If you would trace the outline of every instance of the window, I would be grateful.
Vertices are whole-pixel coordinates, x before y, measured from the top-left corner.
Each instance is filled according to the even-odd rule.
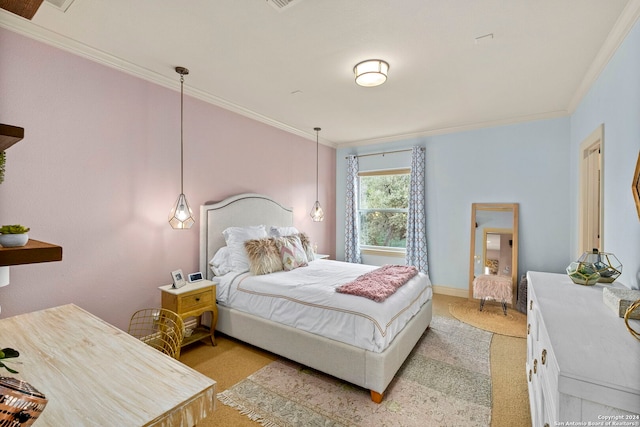
[[[360,222],[359,237],[359,243],[363,249],[402,250],[406,249],[407,221],[410,179],[410,169],[395,170],[359,173],[359,218]]]

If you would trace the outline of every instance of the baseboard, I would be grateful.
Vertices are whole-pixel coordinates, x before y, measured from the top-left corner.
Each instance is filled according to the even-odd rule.
[[[464,298],[468,298],[469,294],[469,290],[467,289],[456,288],[438,285],[432,285],[434,294],[439,294],[446,295]]]

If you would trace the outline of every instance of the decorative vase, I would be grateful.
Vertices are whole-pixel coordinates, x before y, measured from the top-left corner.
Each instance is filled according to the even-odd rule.
[[[25,246],[29,240],[28,233],[24,233],[20,234],[0,234],[0,245],[3,247],[18,247]]]
[[[45,408],[48,402],[47,398],[41,393],[29,384],[23,381],[10,377],[0,377],[0,426],[15,426],[26,427],[32,425]]]
[[[585,285],[593,285],[597,282],[602,283],[612,283],[621,275],[622,265],[613,253],[600,252],[595,248],[590,252],[584,252],[580,258],[576,261],[571,263],[566,269],[567,273],[574,283]]]
[[[595,248],[592,253],[587,255],[588,258],[592,260],[596,268],[600,275],[599,283],[612,283],[621,275],[622,269],[622,265],[615,255],[611,253],[598,252]]]
[[[595,266],[591,263],[579,260],[571,263],[566,269],[568,275],[574,283],[582,285],[590,286],[595,284],[598,280],[600,276]]]

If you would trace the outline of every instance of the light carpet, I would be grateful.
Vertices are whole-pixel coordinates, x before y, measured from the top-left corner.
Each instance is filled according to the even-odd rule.
[[[426,331],[389,386],[381,405],[371,402],[369,391],[284,359],[275,361],[218,395],[219,402],[235,408],[252,419],[266,426],[415,426],[489,426],[491,421],[491,381],[489,353],[492,334],[450,318],[434,316],[430,328]]]
[[[461,301],[463,302],[450,303],[449,308],[450,314],[457,319],[463,322],[484,330],[498,334],[521,338],[526,338],[527,320],[525,314],[513,309],[508,309],[505,317],[501,306],[498,304],[485,303],[482,311],[479,310],[479,301]]]

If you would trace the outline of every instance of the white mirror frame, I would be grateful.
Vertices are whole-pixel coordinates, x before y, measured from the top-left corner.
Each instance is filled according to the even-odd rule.
[[[517,296],[518,270],[518,219],[519,205],[516,203],[472,203],[470,242],[469,275],[469,299],[473,301],[473,282],[475,278],[476,233],[477,227],[476,215],[477,211],[489,211],[506,212],[511,211],[513,215],[512,226],[512,237],[513,241],[512,250],[512,269],[511,273],[512,281],[512,292],[513,298],[511,303],[513,308],[516,306]]]

